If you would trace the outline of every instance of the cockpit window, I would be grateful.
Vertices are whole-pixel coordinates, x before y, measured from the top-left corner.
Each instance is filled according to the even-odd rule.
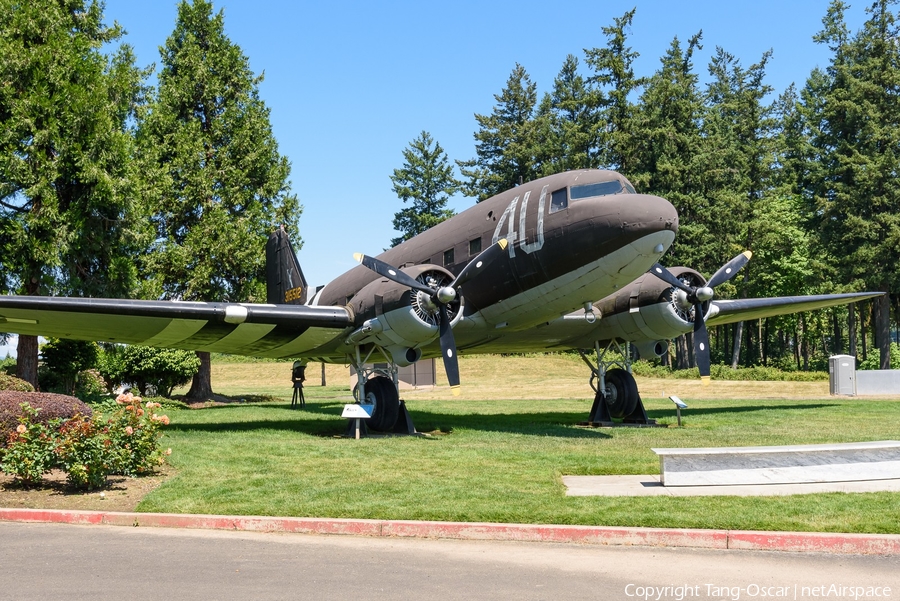
[[[551,200],[549,212],[551,214],[567,208],[568,202],[567,191],[564,187],[563,189],[554,191],[551,196]]]
[[[600,196],[618,194],[623,192],[623,185],[621,181],[617,180],[587,184],[576,186],[572,186],[570,190],[572,201],[585,198]]]
[[[637,193],[635,189],[629,182],[625,181],[623,184],[628,193],[632,194],[636,194]]]

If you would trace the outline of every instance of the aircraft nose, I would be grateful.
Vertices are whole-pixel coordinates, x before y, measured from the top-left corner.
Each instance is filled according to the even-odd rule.
[[[627,202],[623,202],[619,208],[619,220],[623,231],[629,231],[641,235],[667,230],[677,232],[679,224],[677,210],[669,201],[659,196],[643,194],[627,195]]]

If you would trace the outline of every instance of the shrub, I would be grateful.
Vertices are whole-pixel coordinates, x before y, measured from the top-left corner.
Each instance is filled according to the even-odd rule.
[[[144,403],[142,398],[127,394],[119,395],[116,400],[122,407],[107,422],[110,439],[114,448],[118,450],[118,460],[115,464],[113,473],[134,476],[150,473],[165,462],[165,457],[171,450],[162,451],[159,447],[159,441],[162,435],[161,427],[169,424],[169,418],[164,415],[159,415],[155,412],[162,405],[151,401]]]
[[[108,384],[97,369],[90,369],[79,372],[76,376],[74,396],[87,403],[99,403],[109,398]]]
[[[858,369],[863,370],[875,370],[880,369],[880,354],[879,349],[875,348],[870,350],[866,360],[859,363]],[[900,369],[900,344],[892,343],[890,346],[890,369]]]
[[[40,422],[37,418],[39,411],[31,407],[26,403],[22,403],[17,427],[6,437],[6,447],[3,451],[0,463],[0,470],[13,476],[18,484],[30,486],[40,481],[44,475],[56,466],[54,430],[52,426]]]
[[[34,392],[34,387],[28,382],[19,378],[4,373],[0,373],[0,391],[11,390],[9,391],[28,392]]]
[[[74,390],[78,372],[96,367],[99,353],[99,346],[94,342],[53,338],[49,338],[47,342],[41,346],[41,355],[47,368],[61,380],[62,390],[67,394],[72,394]]]
[[[66,471],[68,484],[77,489],[92,489],[103,486],[111,473],[135,476],[153,472],[172,451],[158,448],[163,426],[169,423],[168,416],[156,414],[161,404],[152,401],[144,403],[141,398],[130,394],[118,396],[116,409],[108,419],[98,414],[92,417],[79,414],[67,419],[54,419],[46,423],[41,421],[41,412],[25,403],[20,404],[18,423],[8,437],[8,447],[0,450],[0,470],[13,475],[17,482],[30,486],[40,481],[44,473],[58,467]]]
[[[144,396],[150,388],[155,388],[158,394],[169,397],[175,387],[188,383],[199,369],[200,361],[194,352],[174,349],[162,349],[133,345],[129,346],[118,346],[105,350],[100,362],[102,375],[111,383],[122,382],[133,383]]]
[[[746,368],[742,367],[734,369],[727,365],[713,364],[711,368],[711,377],[715,380],[748,381],[820,381],[828,379],[828,373],[823,371],[800,372],[796,371],[784,371],[775,367],[758,366]],[[672,370],[663,366],[655,366],[643,361],[636,361],[632,366],[634,374],[646,377],[681,379],[699,379],[699,372],[697,368],[678,370]]]
[[[74,397],[52,393],[5,391],[0,391],[0,440],[5,442],[8,436],[16,429],[20,419],[24,415],[21,406],[24,403],[38,411],[32,420],[47,426],[52,420],[67,419],[79,414],[88,417],[94,415],[91,407]]]
[[[99,419],[87,418],[80,415],[63,422],[59,427],[54,450],[58,466],[67,473],[67,482],[76,489],[85,489],[89,490],[101,487],[106,483],[108,475],[114,471],[119,460],[118,454],[114,448],[108,427]]]
[[[12,357],[11,358],[8,354],[4,359],[0,360],[0,373],[4,373],[8,375],[14,375],[16,370],[17,364],[17,359]]]
[[[125,380],[123,363],[121,355],[125,346],[109,343],[101,343],[97,366],[98,372],[110,386],[111,391]]]

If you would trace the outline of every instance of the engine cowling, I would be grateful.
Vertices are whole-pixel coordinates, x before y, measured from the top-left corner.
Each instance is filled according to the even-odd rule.
[[[436,338],[439,334],[437,307],[426,293],[413,290],[385,278],[379,278],[364,287],[349,301],[357,315],[364,320],[363,325],[348,337],[347,343],[352,345],[374,343],[389,352],[393,361],[400,366],[410,365],[421,357],[420,347]],[[443,267],[431,264],[422,264],[400,269],[408,275],[433,288],[445,287],[454,280],[453,274]],[[461,294],[447,306],[452,328],[463,314],[464,300]]]
[[[642,276],[622,290],[599,301],[596,305],[600,312],[604,337],[633,341],[643,357],[658,356],[665,352],[668,340],[693,330],[694,307],[687,299],[686,294],[649,273]],[[687,267],[675,267],[669,269],[675,276],[693,286],[705,285],[706,281],[700,273]],[[703,312],[709,312],[709,303],[704,303]]]

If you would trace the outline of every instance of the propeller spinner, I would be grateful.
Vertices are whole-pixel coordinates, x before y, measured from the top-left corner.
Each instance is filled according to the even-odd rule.
[[[705,322],[703,303],[711,301],[714,296],[714,288],[719,285],[733,278],[750,259],[752,255],[751,251],[745,251],[735,257],[716,271],[705,286],[692,286],[684,282],[658,263],[651,267],[650,272],[685,294],[685,301],[694,306],[694,322],[693,335],[695,355],[701,378],[704,384],[709,383],[711,364],[709,345],[709,337]]]
[[[437,308],[439,328],[439,338],[444,366],[453,395],[458,395],[460,390],[459,368],[455,341],[447,306],[457,298],[458,291],[462,286],[505,252],[508,245],[507,239],[500,239],[482,252],[466,265],[456,278],[449,285],[434,288],[422,283],[403,272],[378,259],[359,253],[354,254],[354,258],[366,267],[384,277],[427,296],[427,300]]]

